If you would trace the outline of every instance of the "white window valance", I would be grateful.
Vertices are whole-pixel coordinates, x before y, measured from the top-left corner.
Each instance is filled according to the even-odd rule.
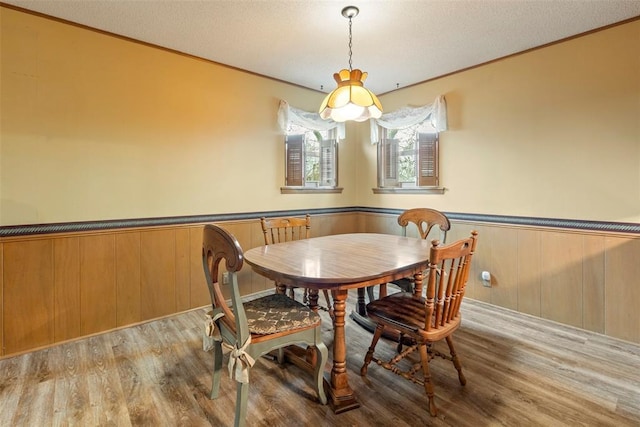
[[[345,138],[345,124],[336,122],[332,120],[325,120],[320,117],[319,113],[305,111],[289,105],[287,101],[281,100],[280,103],[278,113],[278,124],[286,135],[289,124],[293,124],[304,127],[311,130],[324,131],[336,129],[337,139],[340,140]]]
[[[447,130],[447,115],[445,98],[442,95],[437,97],[433,103],[418,107],[404,107],[398,110],[384,114],[378,119],[370,119],[371,139],[371,143],[375,144],[379,141],[378,129],[378,125],[387,129],[402,129],[422,123],[429,120],[432,127],[438,132]]]

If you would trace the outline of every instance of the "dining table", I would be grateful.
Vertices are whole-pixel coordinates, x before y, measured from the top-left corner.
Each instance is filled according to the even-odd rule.
[[[323,236],[256,247],[244,252],[244,260],[255,272],[277,283],[319,291],[326,289],[331,291],[333,302],[333,335],[332,366],[328,379],[325,373],[324,386],[328,396],[328,402],[336,414],[360,407],[360,405],[353,390],[349,384],[346,365],[347,347],[345,334],[346,304],[349,289],[358,289],[358,311],[364,308],[364,288],[387,283],[398,279],[413,276],[415,281],[415,292],[422,292],[423,271],[428,267],[431,243],[423,239],[376,233],[350,233]]]

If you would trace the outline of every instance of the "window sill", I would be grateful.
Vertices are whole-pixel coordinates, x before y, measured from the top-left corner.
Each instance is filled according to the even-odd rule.
[[[443,187],[428,187],[420,188],[416,187],[412,188],[392,188],[372,188],[374,194],[444,194],[446,189]]]
[[[281,187],[280,190],[281,194],[305,194],[342,193],[343,189],[342,187],[336,187],[332,188],[326,187]]]

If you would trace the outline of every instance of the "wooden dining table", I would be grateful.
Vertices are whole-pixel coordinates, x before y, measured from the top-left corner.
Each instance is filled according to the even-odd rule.
[[[366,233],[353,233],[318,237],[252,248],[244,253],[245,262],[257,273],[278,283],[315,290],[331,290],[334,310],[333,323],[334,341],[332,367],[329,378],[325,377],[325,389],[329,398],[329,402],[335,413],[347,411],[360,406],[348,380],[346,365],[347,348],[345,334],[346,300],[350,289],[363,289],[368,286],[382,284],[413,275],[415,280],[415,292],[421,292],[422,287],[423,271],[427,268],[431,243],[422,239],[384,234]],[[359,305],[364,306],[364,292],[359,292]]]

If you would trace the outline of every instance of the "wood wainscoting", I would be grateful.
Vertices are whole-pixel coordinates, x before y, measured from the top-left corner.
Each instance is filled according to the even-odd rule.
[[[0,356],[7,356],[98,333],[162,317],[211,304],[201,265],[202,224],[186,225],[5,237],[0,242],[0,285],[0,338],[2,342]],[[314,215],[312,222],[312,236],[350,232],[357,228],[357,213],[342,213],[329,215]],[[217,223],[234,234],[245,250],[264,244],[259,219]],[[257,293],[274,285],[246,267],[240,274],[241,290],[243,294]]]
[[[0,357],[5,357],[66,341],[139,323],[210,304],[201,266],[202,222],[186,224],[0,237]],[[449,242],[467,236],[473,228],[479,231],[478,251],[474,259],[466,297],[502,307],[640,344],[640,287],[636,285],[640,276],[640,234],[605,231],[579,230],[452,219],[452,228],[447,238]],[[396,212],[366,212],[355,209],[343,212],[312,214],[312,236],[357,232],[376,232],[400,234]],[[234,234],[244,249],[262,245],[263,239],[258,217],[252,219],[216,221]],[[274,285],[246,267],[241,273],[240,282],[243,295],[260,292]],[[480,271],[489,271],[492,276],[492,287],[484,287],[480,278]]]
[[[463,221],[451,219],[452,226],[447,236],[447,243],[467,237],[474,228],[479,232],[478,248],[472,264],[471,276],[468,283],[466,297],[531,315],[636,343],[640,343],[640,280],[640,235],[633,233],[583,230]],[[396,215],[362,214],[363,231],[400,233]],[[481,271],[491,272],[491,287],[482,286]]]

